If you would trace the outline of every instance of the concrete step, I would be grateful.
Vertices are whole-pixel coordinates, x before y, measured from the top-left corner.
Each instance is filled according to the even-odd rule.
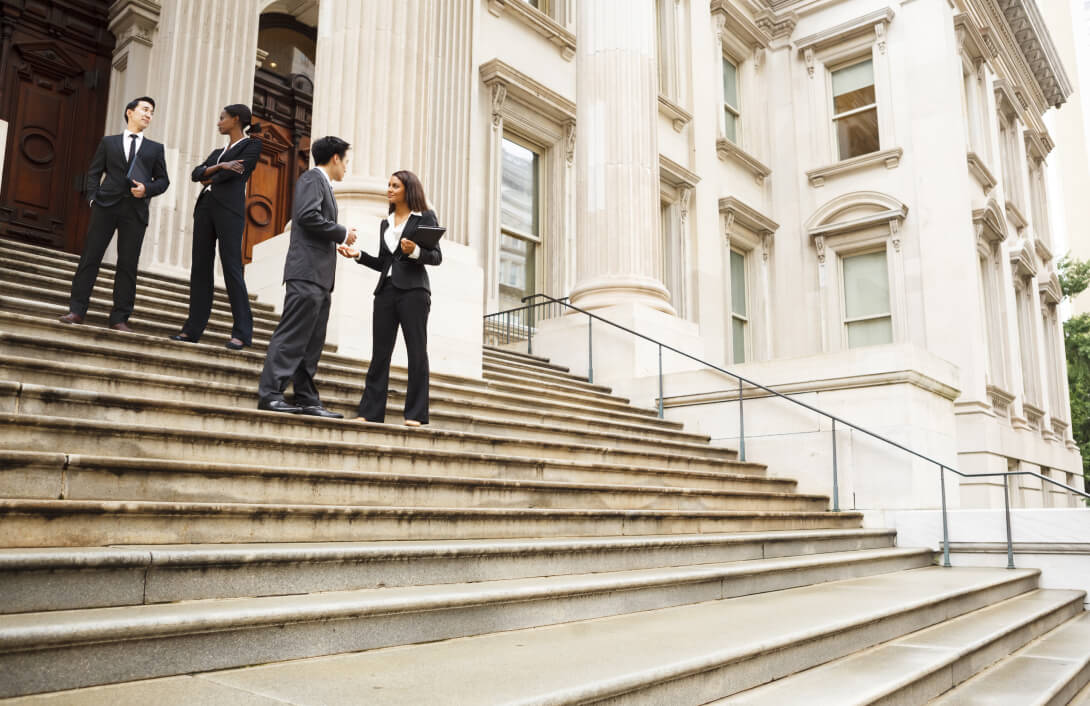
[[[65,420],[93,420],[98,430],[151,443],[142,449],[143,453],[155,448],[171,450],[155,457],[169,457],[189,451],[178,444],[197,443],[208,434],[262,439],[263,443],[294,441],[331,445],[339,443],[401,445],[411,448],[572,460],[597,463],[622,463],[640,467],[707,471],[726,470],[727,458],[717,457],[714,447],[663,441],[635,445],[631,448],[570,441],[562,437],[541,440],[426,427],[415,428],[342,419],[328,419],[263,411],[247,409],[147,398],[139,394],[117,395],[64,388],[0,381],[0,413],[15,416],[8,428],[0,429],[0,442],[15,450],[53,450],[45,439],[27,438],[26,433],[36,426],[35,436],[48,430],[52,424],[41,425],[41,421],[55,420],[54,428]],[[111,442],[88,446],[86,440],[70,452],[103,454]],[[230,460],[221,454],[203,460]],[[158,441],[148,436],[161,436]]]
[[[382,706],[585,703],[698,705],[909,633],[1035,589],[1036,572],[989,569],[943,569],[935,567],[555,625],[202,674],[66,692],[65,704],[142,703],[170,698],[170,703],[228,703],[251,697],[256,704],[354,703],[364,695],[367,703]],[[101,668],[103,679],[125,679],[130,663],[60,663],[56,673],[43,676],[25,668],[15,670],[21,691],[31,691],[51,679]],[[164,653],[147,650],[142,664],[163,669]],[[47,700],[25,699],[21,705],[46,704]],[[219,633],[221,645],[232,636]],[[342,644],[349,641],[347,628],[342,634]]]
[[[483,469],[475,476],[462,476],[447,468],[443,474],[373,472],[365,470],[326,470],[234,464],[216,464],[153,458],[95,457],[53,453],[0,451],[0,460],[6,470],[0,481],[0,497],[10,498],[168,502],[211,502],[422,507],[683,510],[760,510],[825,512],[829,503],[827,497],[778,491],[776,484],[765,482],[763,488],[736,490],[641,485],[641,473],[633,471],[627,484],[580,483],[482,477]]]
[[[1079,691],[1071,701],[1069,706],[1090,706],[1090,683],[1088,683],[1086,687]]]
[[[484,618],[491,630],[512,630],[725,599],[783,588],[914,569],[931,562],[928,550],[886,549],[730,563],[484,582],[372,589],[293,596],[216,600],[0,616],[0,671],[7,674],[0,697],[112,682],[454,638],[477,633]],[[1033,574],[1025,572],[1024,580],[1032,582]]]
[[[521,538],[550,536],[585,537],[860,528],[861,513],[627,510],[563,510],[507,508],[377,507],[283,504],[131,502],[57,500],[0,500],[0,547],[63,547],[124,544],[153,544],[468,539]]]
[[[806,694],[809,706],[843,706],[882,703],[920,704],[947,691],[971,676],[981,668],[1021,648],[1027,643],[1081,613],[1084,591],[1036,590],[850,656],[776,681],[770,684],[713,702],[717,706],[776,706],[789,703],[800,694]],[[1023,704],[1028,702],[995,700],[987,703]]]
[[[760,533],[552,539],[529,539],[214,545],[181,545],[0,549],[0,581],[5,587],[0,613],[18,613],[160,603],[202,599],[271,596],[385,587],[456,583],[710,564],[893,548],[893,531],[855,529]]]
[[[482,349],[484,358],[497,362],[510,361],[566,373],[570,372],[569,368],[553,363],[548,359],[543,357],[509,351],[486,345]]]
[[[564,441],[577,434],[584,443],[594,443],[635,450],[645,447],[648,443],[663,444],[683,452],[713,449],[706,445],[706,437],[685,434],[676,430],[638,424],[588,410],[580,414],[559,403],[552,404],[542,401],[536,410],[522,406],[505,396],[472,389],[447,389],[439,385],[431,397],[431,424],[438,428],[542,440]],[[49,342],[40,342],[38,357],[0,355],[0,379],[18,380],[25,384],[55,386],[107,394],[137,393],[146,398],[180,401],[213,406],[252,409],[255,405],[254,381],[260,373],[256,368],[234,377],[234,382],[214,382],[180,376],[193,371],[183,364],[180,373],[167,372],[151,355],[144,369],[119,370],[105,361],[96,361],[98,365],[80,365],[84,352],[57,350]],[[325,407],[355,418],[363,384],[323,384],[319,381]],[[396,410],[404,406],[404,388],[392,388],[389,393],[390,418],[397,420]],[[7,345],[10,339],[0,332],[0,350],[18,350],[24,354],[34,352]],[[710,455],[721,456],[721,452],[715,451]]]
[[[1090,613],[1083,613],[1005,658],[931,703],[938,705],[965,705],[986,704],[990,706],[1061,706],[1080,696],[1078,692],[1090,683]]]
[[[74,275],[80,256],[53,249],[33,245],[20,241],[0,237],[0,257],[16,259],[24,263],[60,267]],[[138,280],[184,296],[188,296],[189,284],[187,279],[142,271],[138,272]],[[103,263],[100,270],[99,278],[107,278],[111,286],[115,268],[113,264]],[[251,307],[272,310],[267,304],[256,302],[257,294],[250,294]],[[226,288],[216,286],[215,291],[217,298],[226,296]]]
[[[66,299],[70,296],[72,279],[75,273],[74,268],[61,268],[9,259],[0,255],[0,276],[14,287],[23,287],[33,289],[51,289]],[[136,302],[145,309],[161,306],[172,310],[179,309],[188,312],[189,293],[180,294],[172,290],[142,283],[138,275],[136,293]],[[92,291],[92,296],[108,301],[112,300],[113,282],[112,278],[107,279],[100,274]],[[251,311],[255,320],[267,323],[271,320],[274,327],[279,316],[268,303],[256,309],[251,302]],[[230,302],[225,295],[214,296],[212,314],[214,318],[231,317]]]

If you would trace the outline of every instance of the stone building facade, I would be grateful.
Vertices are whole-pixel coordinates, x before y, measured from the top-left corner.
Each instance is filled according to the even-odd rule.
[[[151,136],[166,143],[173,188],[155,202],[142,265],[181,276],[188,272],[190,215],[198,190],[185,177],[219,141],[214,122],[223,104],[252,101],[281,131],[268,150],[266,181],[251,188],[250,229],[278,230],[277,202],[311,135],[337,134],[353,144],[347,178],[337,186],[343,220],[375,239],[389,173],[403,167],[419,173],[447,231],[444,265],[433,274],[432,355],[434,371],[480,375],[481,315],[516,306],[525,294],[545,292],[864,425],[967,473],[1026,469],[1081,486],[1079,453],[1071,437],[1061,326],[1048,164],[1058,147],[1044,119],[1071,96],[1071,85],[1036,0],[185,0],[115,0],[107,12],[113,44],[106,115],[117,115],[128,98],[147,93],[159,101]],[[842,502],[858,508],[933,507],[939,500],[937,468],[755,394],[746,403],[748,445],[755,458],[789,468],[804,490],[828,492],[830,438],[840,453]],[[737,443],[737,394],[732,380],[669,356],[662,364],[665,413],[726,443]],[[658,394],[658,351],[627,336],[595,329],[595,378],[649,404]],[[347,261],[341,264],[330,331],[340,350],[368,355],[371,275]],[[587,368],[587,321],[578,315],[540,322],[534,350],[579,370]],[[253,291],[278,302],[286,237],[254,241],[246,277]],[[953,503],[968,507],[1002,504],[1003,486],[996,478],[971,478],[948,488]],[[1016,504],[1045,507],[1069,503],[1065,495],[1026,480],[1013,487]]]

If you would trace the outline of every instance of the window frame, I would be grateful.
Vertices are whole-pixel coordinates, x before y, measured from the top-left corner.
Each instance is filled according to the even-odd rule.
[[[500,135],[500,149],[502,154],[503,142],[509,142],[529,151],[535,155],[534,168],[536,172],[534,176],[535,191],[534,198],[534,213],[538,234],[528,233],[503,224],[502,213],[503,198],[502,193],[502,157],[499,179],[501,186],[499,201],[501,212],[499,220],[499,232],[500,236],[498,246],[500,257],[497,286],[500,290],[500,298],[504,297],[501,290],[505,286],[502,280],[502,256],[503,250],[502,237],[504,236],[531,243],[533,250],[533,262],[534,282],[528,294],[537,293],[538,280],[542,271],[542,253],[544,241],[542,233],[544,229],[544,212],[542,195],[545,190],[544,166],[545,158],[544,150],[530,141],[520,137],[517,133],[506,130]],[[506,308],[501,304],[501,308]]]
[[[840,162],[867,157],[882,151],[883,147],[881,114],[878,90],[877,67],[874,58],[871,54],[858,54],[850,58],[841,60],[826,66],[828,104],[830,112],[831,137],[836,159]],[[868,61],[871,63],[871,77],[875,95],[873,103],[841,113],[836,113],[835,104],[836,97],[833,91],[833,76],[836,72],[844,70]],[[875,121],[878,131],[878,141],[875,150],[843,157],[839,140],[838,121],[853,116],[874,110]]]
[[[893,299],[893,274],[888,250],[884,244],[869,244],[854,248],[843,248],[836,251],[837,261],[838,293],[840,312],[841,330],[845,351],[877,345],[887,345],[896,342],[896,332],[894,326]],[[885,264],[887,297],[886,313],[856,317],[849,319],[847,315],[847,286],[845,261],[852,258],[875,254],[882,253]],[[859,346],[851,346],[850,325],[869,321],[888,320],[890,324],[890,340],[882,343]]]
[[[729,251],[728,258],[730,265],[730,279],[728,312],[731,323],[729,340],[731,344],[731,359],[733,364],[743,364],[752,360],[752,336],[750,331],[752,314],[752,306],[750,264],[753,249],[745,250],[735,243],[727,247]],[[742,258],[743,288],[743,295],[746,313],[741,315],[735,311],[734,291],[734,268],[733,258],[734,254]],[[740,321],[743,335],[742,346],[742,360],[737,359],[736,354],[738,343],[735,338],[734,321]]]
[[[720,120],[721,133],[723,137],[736,145],[741,146],[743,142],[744,130],[742,123],[742,73],[741,68],[745,62],[739,60],[724,49],[721,59],[721,70],[725,70],[725,64],[729,64],[734,68],[735,84],[735,105],[731,105],[725,94],[725,76],[722,76],[721,87],[722,98]],[[734,138],[727,134],[727,126],[725,114],[729,111],[734,116]]]

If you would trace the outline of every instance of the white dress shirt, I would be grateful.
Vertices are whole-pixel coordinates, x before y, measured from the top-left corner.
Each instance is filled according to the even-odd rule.
[[[136,135],[136,144],[135,153],[138,153],[142,145],[144,137],[142,133],[134,133],[127,129],[123,130],[123,151],[127,162],[128,158],[131,143],[132,143],[131,137]]]
[[[399,225],[395,224],[396,218],[394,213],[390,213],[387,218],[388,226],[385,232],[384,237],[387,247],[391,253],[396,253],[400,248],[400,241],[405,227],[412,216],[420,217],[422,213],[414,211]],[[419,259],[420,255],[419,245],[407,256],[411,259]],[[391,265],[387,272],[387,277],[392,273],[392,261]]]

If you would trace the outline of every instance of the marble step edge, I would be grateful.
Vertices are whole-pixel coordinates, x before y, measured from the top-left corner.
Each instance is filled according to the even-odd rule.
[[[546,366],[568,371],[566,367],[552,363],[550,359],[543,357],[504,349],[486,344],[483,347],[483,351],[486,356],[490,355],[498,357],[513,357],[520,360],[524,360]]]
[[[41,262],[55,263],[64,262],[71,265],[73,274],[81,256],[57,250],[33,245],[5,237],[0,237],[0,252],[15,258],[21,258]],[[156,280],[188,292],[189,288],[188,280],[178,277],[141,270],[138,270],[137,280],[144,279]],[[100,270],[100,276],[104,273],[110,273],[111,277],[116,268],[113,263],[102,263]],[[226,288],[217,285],[214,292],[226,296]],[[251,301],[256,301],[257,294],[250,294]]]
[[[549,360],[525,356],[527,355],[496,350],[484,343],[482,350],[482,360],[498,368],[509,365],[530,370],[562,377],[568,377],[586,382],[586,377],[572,373],[569,367],[554,363]]]
[[[930,566],[930,552],[925,548],[893,548],[697,565],[453,584],[362,589],[291,596],[226,599],[38,613],[0,615],[0,653],[54,646],[141,638],[146,635],[180,635],[242,627],[250,628],[279,626],[291,623],[342,619],[390,613],[418,612],[486,605],[490,603],[538,601],[597,593],[610,593],[714,581],[749,580],[766,575],[857,566],[885,560],[904,560],[917,567]],[[833,577],[820,582],[840,580]]]
[[[202,419],[205,424],[213,417],[238,424],[247,422],[264,427],[279,427],[292,432],[309,431],[309,436],[296,435],[289,438],[331,444],[344,442],[319,438],[319,434],[350,433],[365,437],[377,435],[393,436],[419,443],[481,444],[497,450],[525,448],[615,456],[624,455],[637,456],[644,460],[665,459],[666,464],[676,461],[698,462],[717,466],[730,461],[730,450],[677,442],[647,440],[645,448],[620,448],[566,440],[540,440],[473,432],[425,427],[409,428],[394,424],[363,422],[353,419],[329,419],[264,411],[256,409],[234,408],[171,400],[149,399],[136,395],[123,395],[0,380],[0,409],[7,407],[2,416],[24,416],[38,418],[75,419],[69,416],[46,413],[31,414],[21,410],[28,399],[49,407],[60,405],[102,407],[141,415],[154,414],[168,420]],[[133,431],[158,430],[160,435],[195,434],[209,433],[207,427],[171,426],[168,430],[129,421],[111,423],[116,427],[125,427]],[[763,464],[751,464],[755,467],[764,468]],[[240,432],[221,432],[236,435]]]
[[[126,472],[199,475],[207,479],[248,477],[274,481],[293,480],[318,483],[357,483],[371,485],[442,487],[478,491],[531,491],[539,493],[626,494],[654,497],[669,496],[704,498],[731,498],[776,501],[798,500],[803,503],[823,504],[823,512],[828,504],[828,496],[789,491],[724,489],[658,485],[576,482],[451,475],[407,474],[345,469],[317,469],[310,467],[294,467],[215,463],[151,458],[135,458],[0,450],[0,467],[9,472],[34,468],[68,472],[65,476],[76,470],[101,471],[117,476]],[[57,494],[49,494],[48,499],[72,500],[67,479],[58,479]],[[774,486],[778,483],[759,478],[745,478],[758,484]],[[124,500],[124,498],[97,498],[101,500]],[[731,479],[718,475],[717,480],[727,481]],[[633,470],[632,476],[644,475]],[[550,506],[555,510],[564,506]],[[627,467],[614,466],[619,470]]]
[[[1037,589],[914,632],[899,638],[714,702],[711,706],[778,706],[791,693],[808,693],[824,684],[851,683],[853,703],[915,703],[935,697],[972,676],[975,670],[992,663],[1082,612],[1083,591]],[[899,650],[909,650],[916,659],[902,671],[892,674],[887,671],[890,664],[897,664]],[[843,698],[841,694],[814,700],[824,703]]]
[[[664,442],[680,442],[708,447],[709,436],[685,432],[682,425],[676,422],[661,423],[657,418],[651,424],[645,416],[604,405],[590,404],[557,395],[532,400],[499,391],[441,383],[434,386],[431,401],[465,411],[498,413],[503,418],[513,415],[531,416],[533,426],[563,432],[568,421],[589,424],[605,433],[612,428],[614,434],[624,432],[661,437]],[[4,354],[0,348],[0,365],[10,369],[9,377],[23,380],[23,372],[36,371],[45,375],[60,371],[66,377],[84,377],[88,383],[73,389],[113,388],[117,382],[128,381],[134,391],[146,383],[145,392],[152,393],[154,388],[178,388],[190,390],[189,398],[202,391],[234,398],[229,404],[246,408],[256,407],[258,371],[248,372],[249,386],[237,382],[209,382],[183,375],[152,372],[158,363],[151,361],[139,371],[107,367],[103,365],[52,360],[47,358]],[[355,409],[363,392],[363,383],[334,383],[352,393],[354,398],[323,396],[327,401],[335,399],[343,407]],[[390,400],[403,400],[402,389],[395,388],[390,391]],[[485,422],[486,416],[477,418]]]
[[[644,425],[606,414],[574,413],[569,409],[544,400],[532,408],[504,402],[491,402],[479,396],[486,393],[473,392],[471,399],[441,393],[431,395],[430,418],[439,426],[451,421],[559,434],[578,433],[583,439],[596,438],[624,442],[682,442],[719,450],[709,445],[707,437],[678,430]],[[55,384],[64,378],[77,377],[76,381],[65,381],[74,388],[90,392],[107,391],[120,383],[133,391],[140,390],[150,397],[174,400],[185,399],[206,404],[224,404],[244,409],[251,409],[255,403],[254,386],[225,382],[214,382],[159,373],[143,372],[11,355],[0,352],[0,375],[29,384]],[[364,386],[329,382],[323,389],[340,388],[323,395],[323,403],[328,408],[354,416]],[[394,387],[388,392],[392,407],[403,404],[404,392]],[[350,398],[339,395],[345,389],[355,394]],[[170,390],[181,391],[181,396],[168,394]]]
[[[1090,613],[1081,613],[981,671],[930,703],[938,705],[969,703],[994,702],[995,689],[987,689],[993,680],[1002,680],[1007,672],[1013,672],[1013,678],[1018,678],[1022,660],[1045,661],[1054,666],[1061,662],[1067,663],[1065,668],[1061,667],[1044,692],[1032,695],[1017,694],[1018,706],[1062,706],[1069,703],[1074,704],[1079,692],[1090,683],[1090,632]],[[1075,639],[1070,639],[1069,632],[1076,632]]]
[[[584,380],[574,380],[568,381],[545,379],[536,379],[517,374],[484,370],[483,379],[489,383],[502,386],[520,385],[524,386],[528,383],[533,383],[538,389],[548,389],[562,391],[578,392],[588,396],[610,398],[632,406],[632,400],[615,394],[603,386],[592,386]]]
[[[898,596],[866,610],[835,618],[817,616],[774,641],[755,634],[723,648],[722,636],[698,656],[662,660],[653,666],[549,692],[548,701],[532,700],[526,703],[579,703],[611,700],[615,703],[703,703],[709,700],[706,675],[741,665],[746,668],[758,661],[763,678],[747,673],[749,680],[775,678],[778,672],[802,665],[811,666],[1035,588],[1039,572],[1023,570],[1007,573],[992,572],[974,574],[970,580],[923,591],[921,596],[908,599]],[[19,678],[3,695],[42,691],[257,663],[402,645],[406,658],[417,663],[418,648],[426,653],[437,640],[460,636],[485,638],[476,619],[448,627],[442,620],[450,614],[432,607],[427,619],[375,637],[381,614],[371,613],[353,622],[349,616],[336,622],[337,633],[311,647],[281,638],[279,654],[258,658],[237,652],[217,661],[198,658],[228,641],[239,643],[234,632],[189,631],[183,638],[202,642],[188,651],[186,664],[178,664],[178,653],[172,653],[175,664],[164,666],[162,658],[148,656],[148,649],[162,646],[151,640],[131,641],[144,650],[131,655],[136,664],[117,664],[117,649],[106,649],[106,657],[95,658],[94,646],[119,644],[98,642],[82,648],[64,648],[66,630],[56,627],[48,637],[32,616],[22,616],[30,625],[16,635],[25,644],[51,637],[58,648],[0,653],[0,663],[20,667],[9,672]],[[489,629],[516,631],[521,646],[556,635],[542,626],[574,622],[584,630],[594,630],[596,617],[625,624],[630,635],[639,636],[641,624],[664,614],[681,621],[713,604],[718,611],[744,610],[756,602],[781,602],[813,591],[850,593],[855,582],[894,581],[902,575],[931,571],[927,568],[893,570],[824,583],[803,572],[788,573],[784,589],[756,586],[744,574],[739,578],[740,596],[698,601],[698,594],[676,595],[678,587],[666,592],[642,591],[658,601],[612,608],[594,600],[604,594],[577,593],[567,600],[555,597],[547,599],[552,615],[541,617],[538,601],[526,600],[526,594],[489,605]],[[152,610],[179,610],[188,604],[98,610],[153,616]],[[689,693],[670,699],[654,693],[657,685],[674,685],[685,680]],[[300,624],[280,621],[269,628],[283,635],[307,635],[292,629]],[[334,603],[339,596],[324,596],[341,615],[360,612],[358,607]],[[722,579],[710,582],[710,587],[729,597],[734,584]],[[309,596],[280,598],[282,605],[318,600]],[[252,598],[217,603],[226,612]],[[541,590],[541,581],[523,582],[531,595]],[[257,629],[249,627],[243,644],[251,648]],[[159,634],[173,627],[152,618]],[[452,603],[440,593],[431,605]],[[496,587],[477,587],[478,601],[482,592]],[[607,602],[618,596],[616,591],[603,597]],[[194,609],[208,617],[205,605]],[[295,619],[303,611],[286,610]],[[793,657],[785,668],[783,653]],[[633,639],[628,645],[638,649],[640,641]],[[402,613],[398,616],[415,617],[417,613]],[[558,649],[574,647],[564,642]],[[741,689],[754,685],[742,682]]]

